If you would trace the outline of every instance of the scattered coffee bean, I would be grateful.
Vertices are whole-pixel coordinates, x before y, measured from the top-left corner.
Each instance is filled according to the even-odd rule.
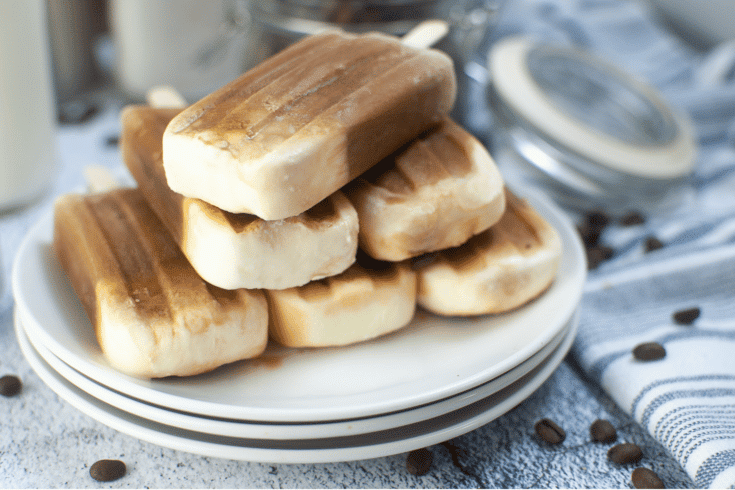
[[[631,211],[626,214],[620,218],[619,223],[623,226],[632,226],[641,224],[645,223],[645,218],[640,212],[636,211]]]
[[[96,462],[91,466],[90,471],[91,477],[98,481],[108,482],[116,480],[124,476],[126,472],[126,466],[124,462],[117,460],[104,459]]]
[[[634,487],[638,489],[664,489],[665,487],[663,482],[655,472],[647,468],[639,467],[632,471],[631,480]]]
[[[558,444],[564,441],[566,436],[565,431],[553,421],[547,418],[543,418],[535,424],[535,429],[536,433],[541,439],[550,444]]]
[[[609,216],[603,211],[598,209],[592,211],[587,214],[586,219],[587,223],[592,227],[599,229],[601,229],[605,227],[609,224],[610,220]]]
[[[7,397],[11,397],[17,395],[21,391],[22,385],[21,379],[14,375],[5,375],[0,378],[0,394]]]
[[[431,468],[433,461],[433,453],[429,450],[425,448],[421,448],[410,452],[407,456],[406,463],[407,471],[413,475],[420,476],[427,474]]]
[[[664,244],[657,238],[652,236],[645,239],[644,246],[645,252],[651,252],[660,249],[664,247]]]
[[[588,213],[582,223],[576,227],[586,249],[588,268],[590,270],[596,269],[603,261],[610,259],[613,255],[613,249],[605,245],[600,242],[602,233],[610,221],[610,217],[602,210],[595,210]]]
[[[608,459],[618,464],[630,464],[639,462],[642,458],[643,454],[639,446],[632,443],[622,443],[614,446],[609,449],[607,455]]]
[[[109,135],[105,140],[105,145],[109,147],[117,147],[119,144],[119,136],[117,135]]]
[[[642,361],[652,361],[661,359],[666,356],[665,348],[660,344],[656,342],[648,342],[637,345],[633,350],[633,354],[636,359]]]
[[[593,247],[597,245],[599,241],[601,234],[601,229],[595,228],[586,223],[578,225],[577,230],[582,240],[585,247]]]
[[[615,428],[608,420],[599,419],[594,421],[590,427],[590,433],[593,441],[607,443],[611,443],[617,441],[617,433]]]
[[[690,325],[700,316],[701,310],[697,307],[687,309],[678,311],[673,314],[673,319],[676,324],[683,325]]]
[[[588,269],[593,270],[597,268],[600,264],[606,260],[610,259],[614,254],[614,252],[612,248],[602,245],[598,245],[598,246],[587,248],[587,255]]]

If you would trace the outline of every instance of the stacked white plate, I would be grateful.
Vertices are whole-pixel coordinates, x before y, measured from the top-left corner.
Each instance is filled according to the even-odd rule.
[[[564,250],[559,275],[549,290],[528,305],[507,314],[464,319],[439,317],[420,310],[407,328],[375,340],[342,348],[295,350],[272,345],[261,358],[227,365],[207,374],[193,377],[141,380],[124,375],[110,368],[97,344],[91,324],[53,253],[53,212],[44,216],[23,241],[14,265],[13,285],[16,302],[16,335],[27,360],[46,384],[66,401],[93,418],[121,432],[158,445],[209,456],[271,463],[310,463],[355,460],[396,454],[439,443],[473,430],[502,415],[533,393],[553,372],[569,350],[577,329],[577,311],[586,275],[586,256],[573,226],[560,210],[543,198],[526,196],[534,207],[561,233]]]

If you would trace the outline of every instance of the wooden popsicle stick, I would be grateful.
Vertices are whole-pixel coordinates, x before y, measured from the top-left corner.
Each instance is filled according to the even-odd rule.
[[[401,42],[408,46],[421,49],[431,47],[445,37],[449,31],[449,25],[446,21],[438,19],[431,19],[420,22],[401,38]]]
[[[83,172],[88,192],[91,193],[99,193],[111,190],[120,186],[118,179],[114,176],[110,170],[100,165],[90,164],[84,168]]]
[[[168,85],[159,85],[148,90],[146,94],[146,100],[150,106],[158,108],[183,108],[188,106],[188,104],[184,97],[173,87]]]

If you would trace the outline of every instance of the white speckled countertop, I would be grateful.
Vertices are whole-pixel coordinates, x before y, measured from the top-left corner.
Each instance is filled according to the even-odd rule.
[[[630,473],[636,465],[619,466],[607,461],[606,452],[610,445],[590,442],[589,425],[597,418],[607,418],[617,427],[619,438],[642,446],[645,456],[640,465],[654,469],[670,488],[692,488],[692,482],[665,450],[599,392],[580,379],[574,369],[566,363],[531,397],[502,417],[473,432],[430,448],[435,456],[432,468],[426,476],[416,477],[406,471],[406,454],[346,463],[289,465],[253,463],[212,458],[173,450],[143,442],[102,425],[56,396],[29,367],[19,350],[9,314],[5,312],[1,318],[0,345],[3,352],[0,372],[19,375],[23,382],[22,392],[13,398],[0,398],[3,409],[0,436],[0,485],[4,488],[237,488],[244,487],[331,488],[384,488],[389,487],[412,488],[630,488]],[[89,467],[98,459],[120,459],[127,465],[127,474],[119,480],[105,484],[93,480],[89,474]],[[551,447],[540,442],[534,434],[533,425],[543,416],[559,421],[567,431],[567,437],[563,445]]]

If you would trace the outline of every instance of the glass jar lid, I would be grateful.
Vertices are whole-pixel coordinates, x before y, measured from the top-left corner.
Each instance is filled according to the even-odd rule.
[[[540,170],[584,193],[596,188],[615,187],[647,188],[680,180],[691,173],[695,161],[696,145],[688,119],[668,106],[655,89],[603,60],[576,48],[544,45],[527,38],[508,38],[495,45],[489,54],[490,98],[493,110],[507,129],[526,136],[514,141],[535,142],[534,152],[544,154],[542,158],[525,158]]]

